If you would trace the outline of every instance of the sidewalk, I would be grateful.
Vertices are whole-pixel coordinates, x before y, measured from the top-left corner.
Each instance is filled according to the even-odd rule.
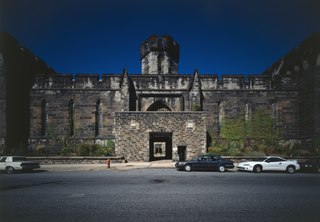
[[[172,162],[172,160],[160,160],[162,161],[144,162],[139,162],[117,163],[112,163],[112,161],[109,169],[106,164],[59,164],[41,165],[41,166],[40,170],[53,171],[83,171],[104,170],[108,170],[106,169],[115,170],[128,170],[132,169],[151,168],[175,168],[175,162]]]

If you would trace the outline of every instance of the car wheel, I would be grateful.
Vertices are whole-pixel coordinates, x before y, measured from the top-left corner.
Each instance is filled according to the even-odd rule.
[[[295,167],[291,165],[287,167],[286,171],[291,174],[295,172]]]
[[[226,169],[225,168],[222,164],[220,167],[219,165],[219,171],[221,172],[225,172]]]
[[[15,170],[13,167],[10,166],[6,168],[6,172],[9,174],[13,174]]]
[[[260,173],[262,172],[262,167],[258,165],[256,166],[254,166],[253,170],[255,171],[253,172]]]
[[[191,165],[186,165],[185,167],[185,171],[189,172],[192,171]]]

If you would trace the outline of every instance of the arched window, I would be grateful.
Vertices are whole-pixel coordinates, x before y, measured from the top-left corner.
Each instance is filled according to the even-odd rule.
[[[171,111],[171,109],[161,100],[160,100],[156,102],[151,105],[150,106],[147,110],[148,111]]]
[[[74,134],[74,101],[72,98],[69,102],[68,107],[68,134],[71,136],[75,135]]]
[[[102,105],[100,100],[101,99],[97,100],[96,104],[95,119],[95,136],[99,136],[101,133],[103,123],[101,122],[103,122],[102,109]]]
[[[41,105],[41,136],[43,136],[47,135],[48,131],[48,102],[47,104],[46,100],[42,100]]]

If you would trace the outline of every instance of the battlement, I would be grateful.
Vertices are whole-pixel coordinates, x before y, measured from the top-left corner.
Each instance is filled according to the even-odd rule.
[[[199,76],[201,83],[201,90],[269,90],[296,89],[296,85],[294,81],[288,77],[279,79],[276,81],[272,80],[270,76],[256,75],[251,75],[247,76],[243,75],[229,75],[225,74],[220,76],[216,74],[200,74]],[[101,75],[97,74],[78,74],[74,75],[66,74],[52,74],[50,75],[45,74],[41,75],[36,75],[32,89],[77,89],[106,90],[119,90],[120,88],[121,79],[123,78],[123,74],[105,74]],[[135,90],[188,90],[193,78],[193,74],[163,75],[146,75],[137,74],[133,75],[128,75],[133,84]]]
[[[41,75],[36,75],[34,83],[31,89],[45,89],[43,88],[50,89],[107,89],[111,90],[115,89],[119,89],[120,85],[121,78],[121,74],[116,75],[112,74],[106,74],[102,75],[94,74],[78,74],[74,75],[66,74],[65,75],[59,74],[52,75],[40,74]]]
[[[200,75],[201,82],[201,86],[202,90],[271,90],[271,89],[275,90],[280,89],[278,90],[285,89],[295,89],[295,85],[296,86],[292,80],[285,79],[281,82],[277,84],[274,83],[270,77],[261,75],[251,75],[247,76],[243,75],[238,75],[226,74],[219,76],[217,74],[211,75],[213,74],[207,74],[205,75]]]

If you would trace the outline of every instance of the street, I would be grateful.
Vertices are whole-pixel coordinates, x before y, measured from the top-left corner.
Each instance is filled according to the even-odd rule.
[[[320,221],[320,174],[306,173],[296,173],[291,175],[286,173],[263,173],[259,174],[246,172],[180,172],[173,169],[133,169],[129,170],[107,170],[63,172],[38,171],[31,173],[20,173],[9,175],[0,173],[0,221],[97,221],[270,221]]]

